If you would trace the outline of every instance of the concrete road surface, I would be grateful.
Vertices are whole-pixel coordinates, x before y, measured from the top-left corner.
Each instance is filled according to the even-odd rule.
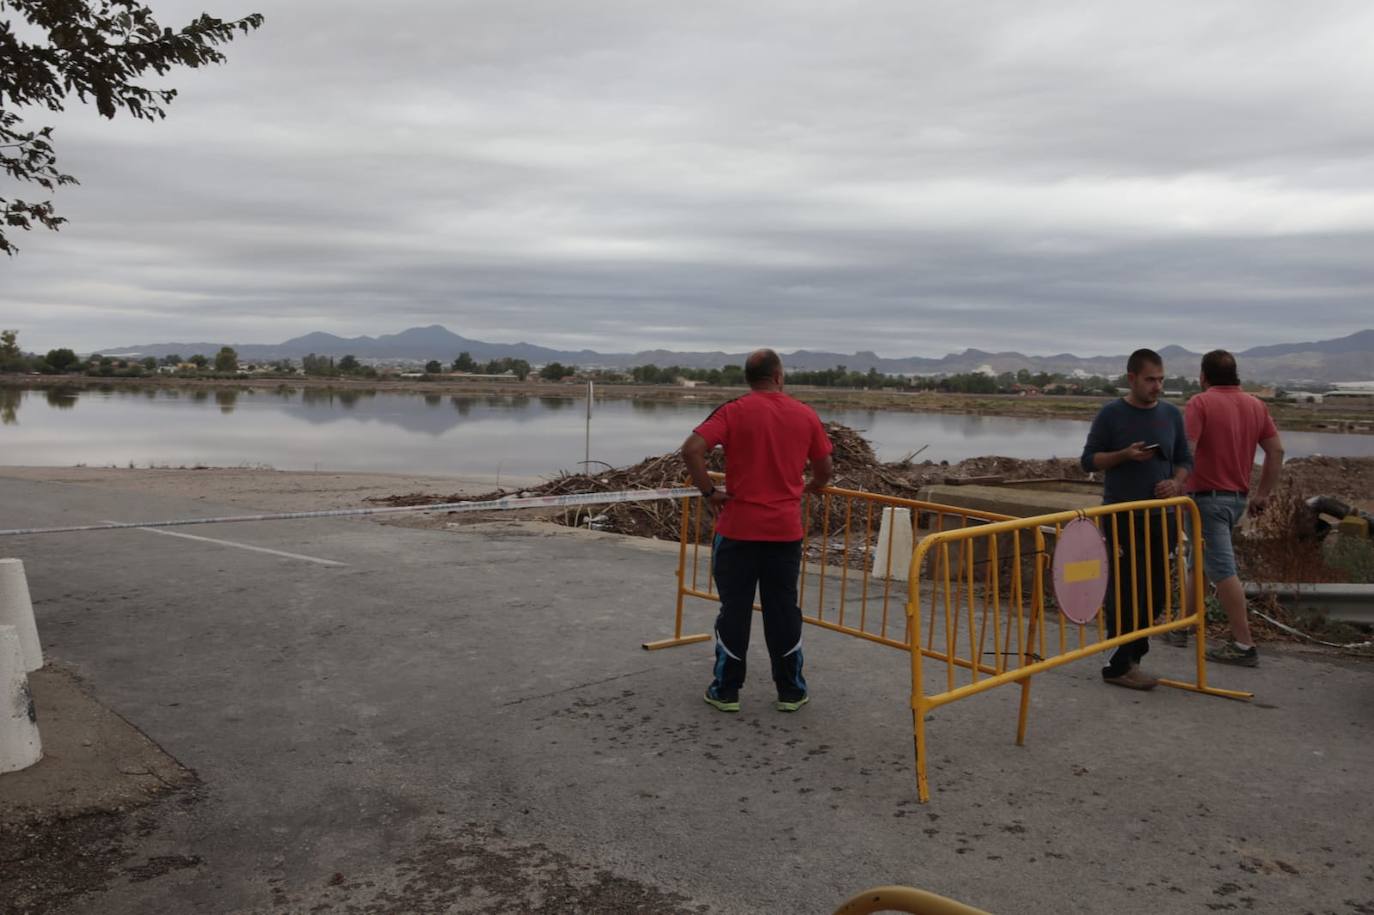
[[[711,668],[709,643],[647,654],[639,642],[670,634],[676,552],[625,540],[509,523],[442,532],[333,520],[179,528],[199,539],[136,531],[6,539],[0,553],[24,559],[48,658],[75,671],[98,698],[195,773],[200,783],[126,815],[104,838],[108,860],[60,910],[85,913],[204,912],[608,912],[821,913],[872,884],[909,883],[997,913],[1374,913],[1374,671],[1366,662],[1268,649],[1258,670],[1213,668],[1214,683],[1257,692],[1250,705],[1165,689],[1143,694],[1103,686],[1092,661],[1036,678],[1028,745],[1014,746],[1017,691],[992,692],[940,710],[930,724],[932,803],[916,803],[906,654],[808,626],[806,651],[813,701],[797,715],[775,713],[759,626],[742,714],[722,715],[700,701]],[[243,506],[0,477],[0,527],[240,513]],[[1156,644],[1146,663],[1158,672],[1186,678],[1191,653]],[[693,629],[709,629],[710,607],[692,606]]]

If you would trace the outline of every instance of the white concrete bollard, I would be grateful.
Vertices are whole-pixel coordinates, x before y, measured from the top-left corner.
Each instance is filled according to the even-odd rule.
[[[15,627],[21,648],[25,671],[37,670],[43,666],[42,650],[36,627],[33,609],[22,561],[16,558],[0,559],[0,626],[10,626]]]
[[[874,555],[873,572],[874,577],[903,581],[908,580],[913,548],[913,530],[910,509],[886,507],[882,510],[880,530]],[[891,568],[889,569],[889,555],[891,560]]]
[[[24,664],[18,635],[14,626],[0,626],[0,773],[22,770],[38,762],[43,755],[32,697]]]

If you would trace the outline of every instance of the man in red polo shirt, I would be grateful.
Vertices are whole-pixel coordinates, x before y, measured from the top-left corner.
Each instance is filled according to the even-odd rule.
[[[1262,512],[1279,478],[1283,460],[1283,450],[1278,431],[1264,403],[1241,390],[1234,355],[1224,350],[1213,350],[1202,357],[1200,383],[1204,391],[1188,400],[1185,410],[1186,433],[1194,455],[1194,468],[1186,486],[1201,516],[1205,574],[1215,587],[1230,627],[1231,639],[1206,654],[1213,661],[1252,667],[1258,665],[1258,653],[1252,641],[1243,586],[1238,577],[1231,534],[1247,510],[1254,516]],[[1249,492],[1257,445],[1265,454],[1257,492]]]
[[[744,683],[755,592],[759,592],[779,711],[796,711],[809,700],[803,672],[802,621],[797,596],[802,537],[801,500],[804,489],[816,491],[825,486],[832,472],[831,444],[815,411],[783,393],[783,368],[779,356],[771,349],[760,349],[749,355],[744,368],[751,393],[720,406],[685,440],[682,451],[689,472],[716,515],[713,574],[722,603],[715,626],[715,675],[704,700],[720,711],[739,712],[739,692]],[[708,450],[723,445],[726,463],[726,488],[714,487],[705,465]],[[809,460],[811,483],[804,486],[803,474]]]

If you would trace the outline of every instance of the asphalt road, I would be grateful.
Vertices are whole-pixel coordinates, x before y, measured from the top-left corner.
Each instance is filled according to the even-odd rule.
[[[0,542],[0,554],[24,558],[47,656],[76,670],[95,694],[199,776],[195,802],[173,796],[145,809],[120,846],[129,860],[178,864],[105,879],[68,912],[827,912],[852,892],[886,882],[919,886],[995,912],[1373,912],[1374,668],[1327,657],[1271,650],[1258,670],[1213,669],[1213,682],[1258,693],[1250,705],[1161,688],[1145,695],[1103,686],[1091,661],[1036,678],[1028,745],[1015,747],[1016,690],[979,696],[940,710],[930,724],[932,803],[915,802],[906,654],[809,627],[806,647],[813,702],[795,716],[773,712],[761,632],[756,626],[744,712],[727,717],[700,701],[711,668],[709,643],[646,654],[638,643],[670,633],[675,553],[620,540],[511,524],[437,532],[335,520],[196,527],[185,532],[261,549],[136,531],[21,538]],[[198,499],[143,497],[98,487],[8,480],[0,472],[0,527],[239,513]],[[1186,678],[1191,654],[1157,644],[1148,661],[1157,672]],[[707,605],[695,605],[694,629],[709,628]]]

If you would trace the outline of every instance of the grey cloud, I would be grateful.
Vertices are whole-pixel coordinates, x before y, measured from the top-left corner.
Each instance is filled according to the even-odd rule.
[[[469,337],[604,349],[738,349],[741,339],[791,347],[932,355],[968,348],[1117,353],[1138,343],[1236,346],[1342,335],[1371,323],[1374,143],[1374,61],[1362,48],[1374,11],[1345,3],[1092,4],[865,3],[810,9],[790,4],[393,3],[387,6],[299,1],[261,4],[267,26],[229,46],[228,66],[174,76],[182,95],[163,124],[101,123],[87,110],[59,118],[59,154],[84,185],[58,197],[72,224],[57,235],[28,234],[0,289],[0,321],[37,347],[176,338],[273,341],[317,328],[351,336],[440,322]],[[158,3],[165,23],[187,20],[201,5]]]

